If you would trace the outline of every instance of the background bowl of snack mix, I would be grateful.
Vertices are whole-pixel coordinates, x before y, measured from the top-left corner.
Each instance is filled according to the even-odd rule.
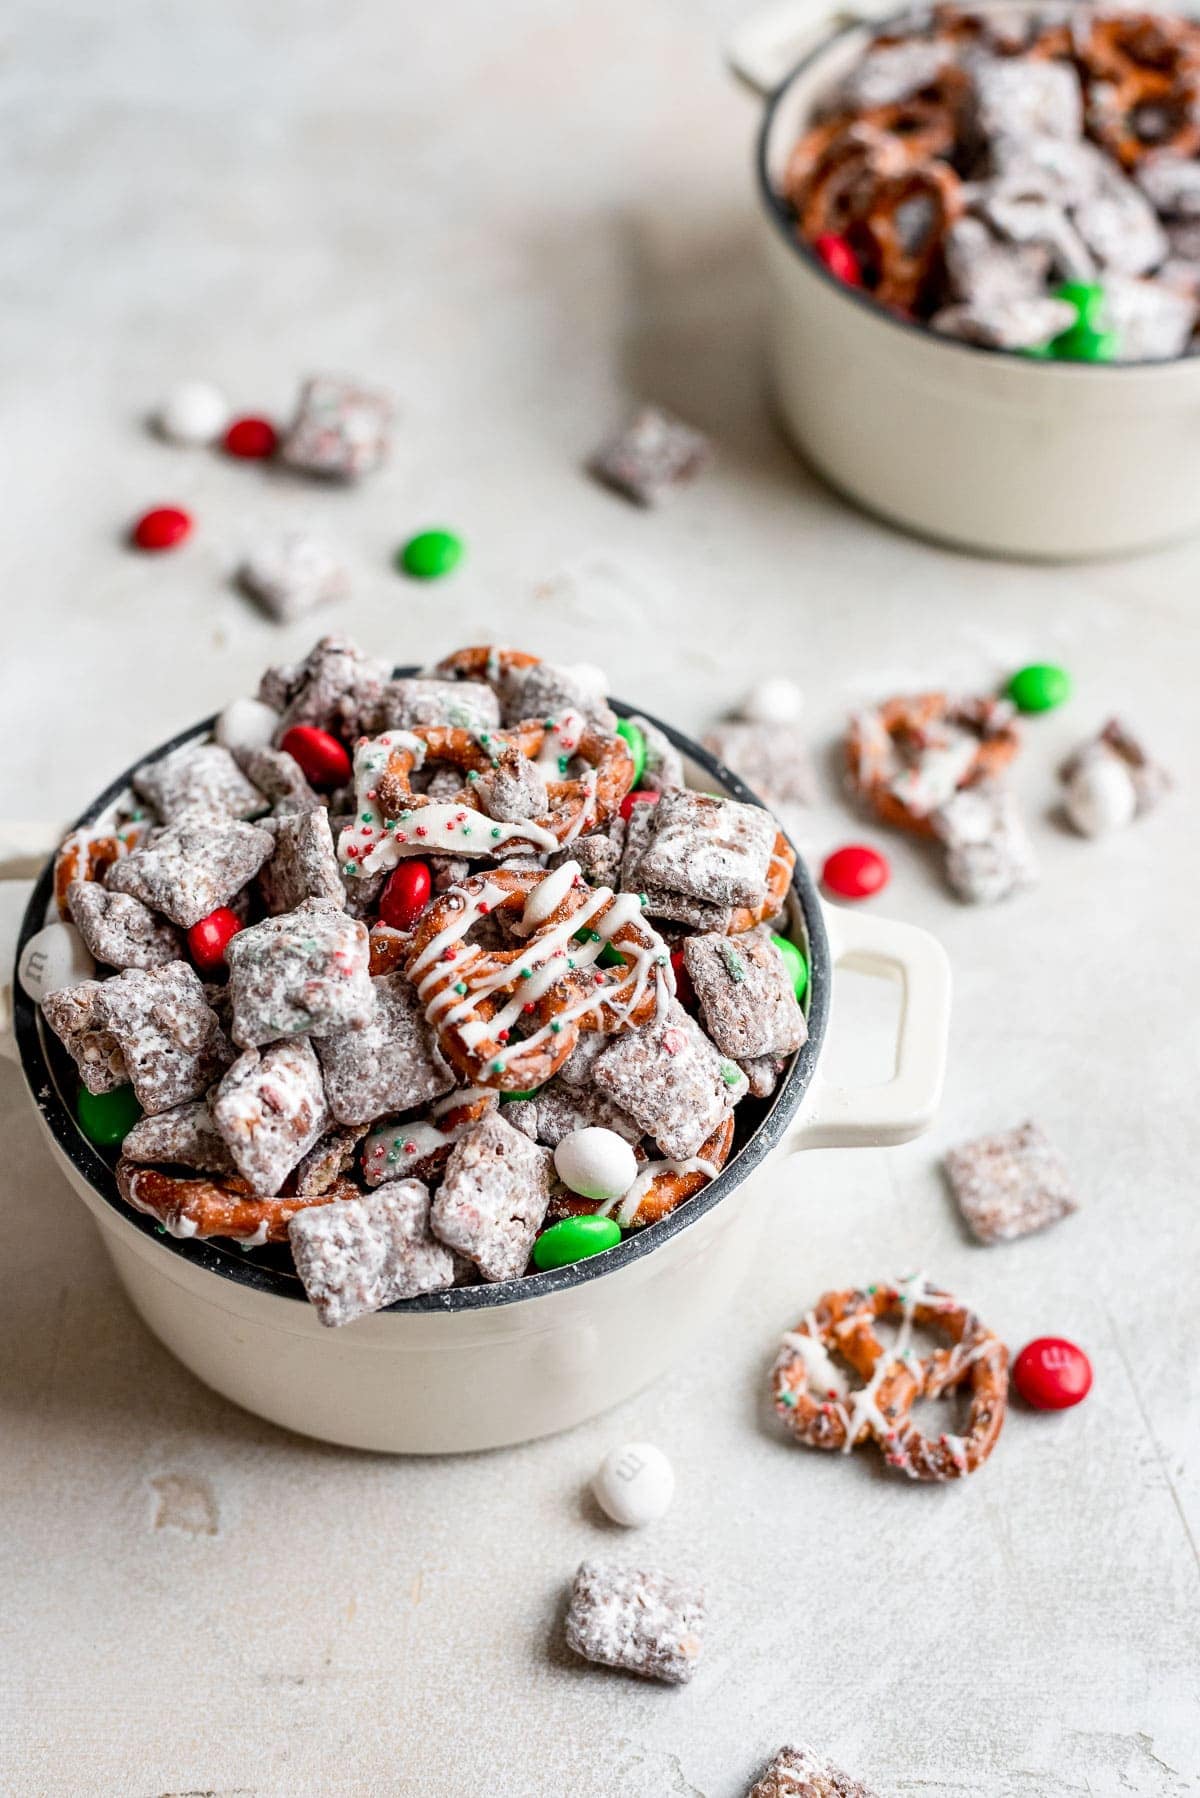
[[[1002,555],[1068,559],[1115,555],[1175,539],[1200,528],[1200,490],[1193,473],[1200,442],[1200,359],[1195,354],[1200,274],[1200,25],[1178,16],[1104,11],[1080,4],[1035,8],[1002,4],[815,23],[811,6],[784,4],[750,20],[729,47],[733,69],[767,100],[756,160],[769,287],[769,352],[774,392],[783,426],[808,462],[846,496],[895,524],[956,546]]]
[[[131,1135],[109,1147],[82,1128],[77,1068],[27,989],[14,994],[14,1033],[31,1096],[60,1166],[92,1215],[132,1302],[151,1330],[202,1380],[249,1410],[294,1430],[341,1444],[389,1452],[441,1453],[500,1446],[568,1428],[642,1388],[689,1349],[752,1266],[774,1189],[760,1179],[767,1162],[787,1149],[905,1141],[928,1126],[940,1095],[948,1030],[949,976],[945,953],[924,931],[856,912],[824,909],[809,871],[797,862],[775,928],[800,947],[808,968],[801,1044],[740,1107],[728,1160],[696,1194],[642,1228],[625,1229],[618,1245],[563,1266],[522,1261],[513,1277],[464,1266],[468,1277],[375,1310],[363,1305],[335,1318],[308,1303],[284,1235],[210,1235],[184,1210],[155,1208],[157,1190],[201,1191],[204,1203],[239,1204],[188,1172],[214,1163],[163,1137],[156,1158],[182,1165],[144,1171],[151,1181],[140,1197],[128,1158]],[[818,1070],[840,964],[893,979],[904,986],[893,1079],[883,1086],[845,1090]],[[137,794],[164,790],[157,766],[175,771],[190,749],[214,759],[211,720],[158,749],[102,792],[72,828],[57,864],[136,815]],[[698,744],[640,714],[637,725],[672,763],[668,786],[759,806],[742,783]],[[177,975],[183,1000],[237,1039],[236,993],[199,983],[179,960],[158,973],[110,976],[100,989],[114,993]],[[360,1183],[349,1199],[370,1201],[377,1189],[362,1128],[321,1139],[302,1164]],[[61,931],[63,883],[50,863],[33,890],[17,953],[48,926]],[[173,1104],[144,1118],[137,1128],[157,1134],[178,1118],[194,1139],[203,1103]],[[322,918],[304,901],[305,929],[359,929],[335,900]],[[127,1045],[173,1027],[157,998]],[[229,901],[252,919],[264,902],[254,876]],[[437,1106],[431,1118],[387,1124],[437,1140]],[[297,795],[286,793],[267,823],[286,830]],[[313,652],[349,659],[352,652],[330,638]],[[180,1054],[195,1054],[194,1032],[173,1031]],[[200,1133],[210,1137],[216,1086]],[[393,685],[427,686],[408,670]],[[227,824],[239,841],[258,826]],[[69,888],[78,915],[80,899],[103,896]],[[288,920],[268,916],[259,933]],[[160,826],[148,846],[173,834]],[[349,1134],[352,1160],[337,1145]]]

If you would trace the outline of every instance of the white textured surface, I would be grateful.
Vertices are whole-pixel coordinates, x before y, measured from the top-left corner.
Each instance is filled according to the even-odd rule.
[[[798,469],[770,426],[759,378],[756,271],[748,258],[752,108],[723,79],[716,44],[736,0],[469,0],[405,10],[383,1],[34,7],[7,18],[0,73],[3,443],[5,813],[60,818],[150,744],[250,687],[261,663],[305,647],[309,622],[280,631],[239,598],[228,578],[257,528],[313,524],[352,554],[357,596],[328,620],[403,658],[493,636],[609,667],[617,692],[694,727],[769,672],[801,683],[815,744],[830,737],[850,702],[914,682],[982,683],[1029,659],[1062,658],[1077,679],[1070,709],[1031,724],[1017,781],[1031,811],[1045,880],[1007,908],[968,913],[945,895],[919,848],[895,841],[888,910],[939,930],[955,960],[958,1001],[946,1108],[930,1139],[896,1151],[814,1155],[788,1170],[771,1255],[694,1363],[616,1415],[559,1440],[475,1460],[405,1464],[323,1448],[260,1425],[199,1388],[144,1332],[36,1134],[13,1066],[0,1063],[1,1786],[19,1794],[506,1792],[540,1798],[738,1798],[756,1765],[786,1739],[808,1738],[891,1794],[995,1798],[1184,1793],[1200,1789],[1197,1614],[1196,1229],[1196,547],[1104,569],[1043,571],[971,562],[907,542],[846,512]],[[777,1336],[823,1288],[919,1265],[968,1296],[1015,1347],[1038,1332],[1066,1333],[1094,1357],[1093,1396],[1064,1417],[1013,1416],[992,1464],[958,1490],[896,1487],[867,1459],[831,1462],[781,1441],[760,1402]],[[659,1442],[679,1474],[673,1510],[638,1539],[638,1554],[708,1583],[713,1611],[704,1665],[686,1691],[659,1691],[571,1663],[559,1645],[563,1592],[579,1559],[629,1549],[583,1491],[601,1454],[631,1436]],[[240,409],[281,413],[304,372],[328,366],[392,385],[403,414],[391,469],[354,493],[315,492],[270,471],[158,443],[139,421],[178,378],[214,379]],[[1075,1169],[1086,1208],[1051,1234],[989,1251],[967,1243],[936,1171],[939,1148],[1034,1114]],[[1092,845],[1053,827],[1055,760],[1118,704],[1184,778],[1183,790],[1150,822]],[[669,404],[717,437],[719,466],[671,511],[646,517],[585,482],[578,466],[635,396]],[[469,561],[446,585],[416,588],[389,571],[391,551],[413,529],[444,521],[467,536]],[[120,547],[125,524],[149,503],[194,507],[197,535],[180,554],[142,559]],[[815,852],[862,831],[832,801],[801,832]],[[869,1068],[879,1049],[844,1028],[837,1064]],[[855,983],[842,1026],[877,1015]]]

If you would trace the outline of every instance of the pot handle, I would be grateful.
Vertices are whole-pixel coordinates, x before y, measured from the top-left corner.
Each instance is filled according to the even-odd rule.
[[[834,968],[845,968],[901,982],[901,1012],[897,1035],[895,1072],[882,1086],[840,1087],[816,1075],[803,1116],[787,1143],[789,1150],[849,1146],[885,1146],[903,1143],[923,1133],[933,1121],[943,1088],[951,1007],[951,970],[945,951],[931,934],[915,926],[827,906],[825,912]]]
[[[726,58],[734,75],[754,93],[764,98],[770,96],[805,55],[836,28],[888,16],[896,10],[895,0],[857,0],[854,5],[838,6],[835,0],[776,0],[737,26],[726,43]]]
[[[32,881],[58,846],[63,832],[45,824],[23,821],[0,821],[0,882]],[[0,925],[0,1057],[16,1059],[16,1047],[13,1032],[13,994],[11,985],[16,938]]]

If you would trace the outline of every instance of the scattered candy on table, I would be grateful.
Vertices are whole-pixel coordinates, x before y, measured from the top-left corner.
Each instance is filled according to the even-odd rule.
[[[236,913],[227,907],[219,907],[191,927],[187,933],[187,945],[193,961],[202,974],[214,973],[225,965],[227,949],[230,941],[243,927]]]
[[[379,908],[381,920],[393,929],[407,932],[412,929],[432,897],[432,874],[428,863],[415,857],[399,864],[390,875],[380,896]]]
[[[1173,785],[1171,774],[1151,757],[1140,740],[1118,718],[1112,718],[1094,738],[1086,740],[1060,768],[1064,810],[1073,827],[1085,836],[1097,836],[1122,827],[1153,810]]]
[[[208,446],[222,436],[229,422],[230,408],[225,396],[213,384],[203,381],[188,381],[178,384],[166,396],[155,413],[155,425],[161,436],[173,443],[189,446]]]
[[[352,775],[352,765],[347,749],[329,732],[313,725],[292,725],[280,739],[280,748],[298,763],[308,781],[317,791],[337,788],[349,782]]]
[[[280,723],[279,712],[257,699],[246,697],[231,701],[218,716],[214,729],[214,736],[217,743],[233,752],[268,748],[272,744]]]
[[[398,558],[401,569],[412,578],[422,580],[435,580],[449,574],[459,564],[465,552],[462,539],[447,529],[429,529],[413,536],[403,545]]]
[[[238,459],[253,460],[264,460],[274,456],[279,442],[279,435],[274,425],[267,419],[251,416],[234,419],[228,426],[223,437],[223,447],[226,453]]]
[[[622,430],[602,446],[589,463],[592,474],[603,484],[645,508],[658,505],[692,482],[712,458],[711,444],[704,435],[661,409],[643,406]]]
[[[1041,1410],[1058,1410],[1072,1407],[1085,1399],[1091,1388],[1093,1376],[1090,1362],[1082,1350],[1067,1340],[1053,1337],[1034,1339],[1020,1351],[1013,1365],[1012,1382],[1020,1397],[1033,1408]]]
[[[192,516],[184,509],[173,506],[164,506],[150,509],[138,519],[132,530],[131,537],[134,544],[144,551],[157,552],[175,548],[189,536],[193,528]]]
[[[533,1246],[532,1257],[535,1266],[543,1272],[572,1264],[603,1252],[618,1245],[621,1239],[621,1228],[612,1218],[591,1214],[565,1218],[550,1226],[538,1236]]]
[[[622,719],[618,721],[616,728],[617,735],[624,740],[633,758],[634,769],[633,776],[633,788],[638,788],[645,773],[647,753],[646,738],[640,727],[630,719]]]
[[[674,1495],[675,1478],[672,1466],[666,1455],[652,1444],[633,1442],[614,1449],[606,1455],[592,1481],[592,1489],[597,1502],[611,1520],[626,1527],[637,1528],[657,1520],[667,1513]]]
[[[800,688],[787,677],[777,676],[763,678],[748,690],[738,708],[738,716],[750,722],[771,725],[793,724],[800,717],[803,706],[803,698]]]
[[[30,999],[38,1003],[49,994],[93,978],[95,964],[76,925],[65,922],[52,922],[31,936],[21,952],[17,970],[19,984]]]
[[[303,473],[331,480],[354,481],[376,470],[387,459],[394,408],[389,397],[338,377],[318,376],[308,379],[302,387],[295,416],[282,438],[281,453],[284,462]]]
[[[120,1143],[142,1117],[142,1109],[130,1085],[121,1085],[107,1092],[93,1093],[85,1087],[80,1088],[76,1102],[76,1113],[83,1132],[96,1146],[111,1147]]]
[[[1006,690],[1009,697],[1021,712],[1035,714],[1054,709],[1065,702],[1071,695],[1071,680],[1067,671],[1054,664],[1030,664],[1015,672],[1008,681]]]
[[[890,869],[885,857],[867,845],[853,844],[838,848],[826,858],[822,870],[822,883],[831,894],[843,899],[857,901],[873,896],[885,887],[890,877]]]
[[[624,1196],[638,1175],[638,1164],[631,1143],[611,1129],[597,1126],[590,1126],[571,1132],[560,1141],[554,1150],[555,1169],[563,1183],[575,1193],[599,1201],[611,1201]]]

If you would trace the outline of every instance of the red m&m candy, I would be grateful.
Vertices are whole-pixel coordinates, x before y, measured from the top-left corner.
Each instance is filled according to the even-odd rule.
[[[862,286],[862,274],[858,259],[852,247],[845,238],[833,233],[825,233],[814,238],[813,247],[818,257],[835,278],[850,286],[857,287]]]
[[[677,949],[671,954],[670,961],[675,978],[676,996],[679,1002],[686,1010],[694,1012],[697,1006],[697,997],[689,974],[685,965],[683,949]]]
[[[225,433],[222,444],[227,453],[240,459],[266,459],[274,454],[278,444],[278,433],[270,421],[257,417],[243,417],[232,421]]]
[[[344,746],[328,732],[310,725],[296,725],[287,730],[280,742],[281,749],[293,757],[312,786],[318,789],[329,789],[344,785],[350,780],[352,769],[351,760]]]
[[[187,934],[188,947],[194,963],[201,973],[216,973],[224,964],[227,945],[243,926],[235,913],[229,907],[219,907],[191,927]]]
[[[193,520],[185,510],[171,505],[152,509],[140,517],[132,529],[132,540],[138,548],[148,551],[160,551],[174,548],[185,540],[193,528]]]
[[[428,903],[432,892],[432,877],[428,863],[417,859],[401,862],[392,873],[381,894],[379,907],[381,920],[390,927],[403,931],[411,930]]]
[[[1092,1370],[1087,1355],[1066,1339],[1047,1337],[1033,1340],[1017,1356],[1012,1369],[1012,1382],[1020,1396],[1031,1406],[1040,1410],[1055,1410],[1069,1408],[1079,1403],[1087,1396],[1092,1384]]]
[[[884,857],[868,846],[855,844],[842,847],[832,853],[825,861],[822,872],[822,882],[831,894],[849,900],[860,900],[871,896],[883,889],[890,877],[890,868]]]
[[[624,795],[619,808],[621,817],[627,821],[630,817],[635,805],[657,803],[660,797],[658,792],[650,790],[635,789]]]

